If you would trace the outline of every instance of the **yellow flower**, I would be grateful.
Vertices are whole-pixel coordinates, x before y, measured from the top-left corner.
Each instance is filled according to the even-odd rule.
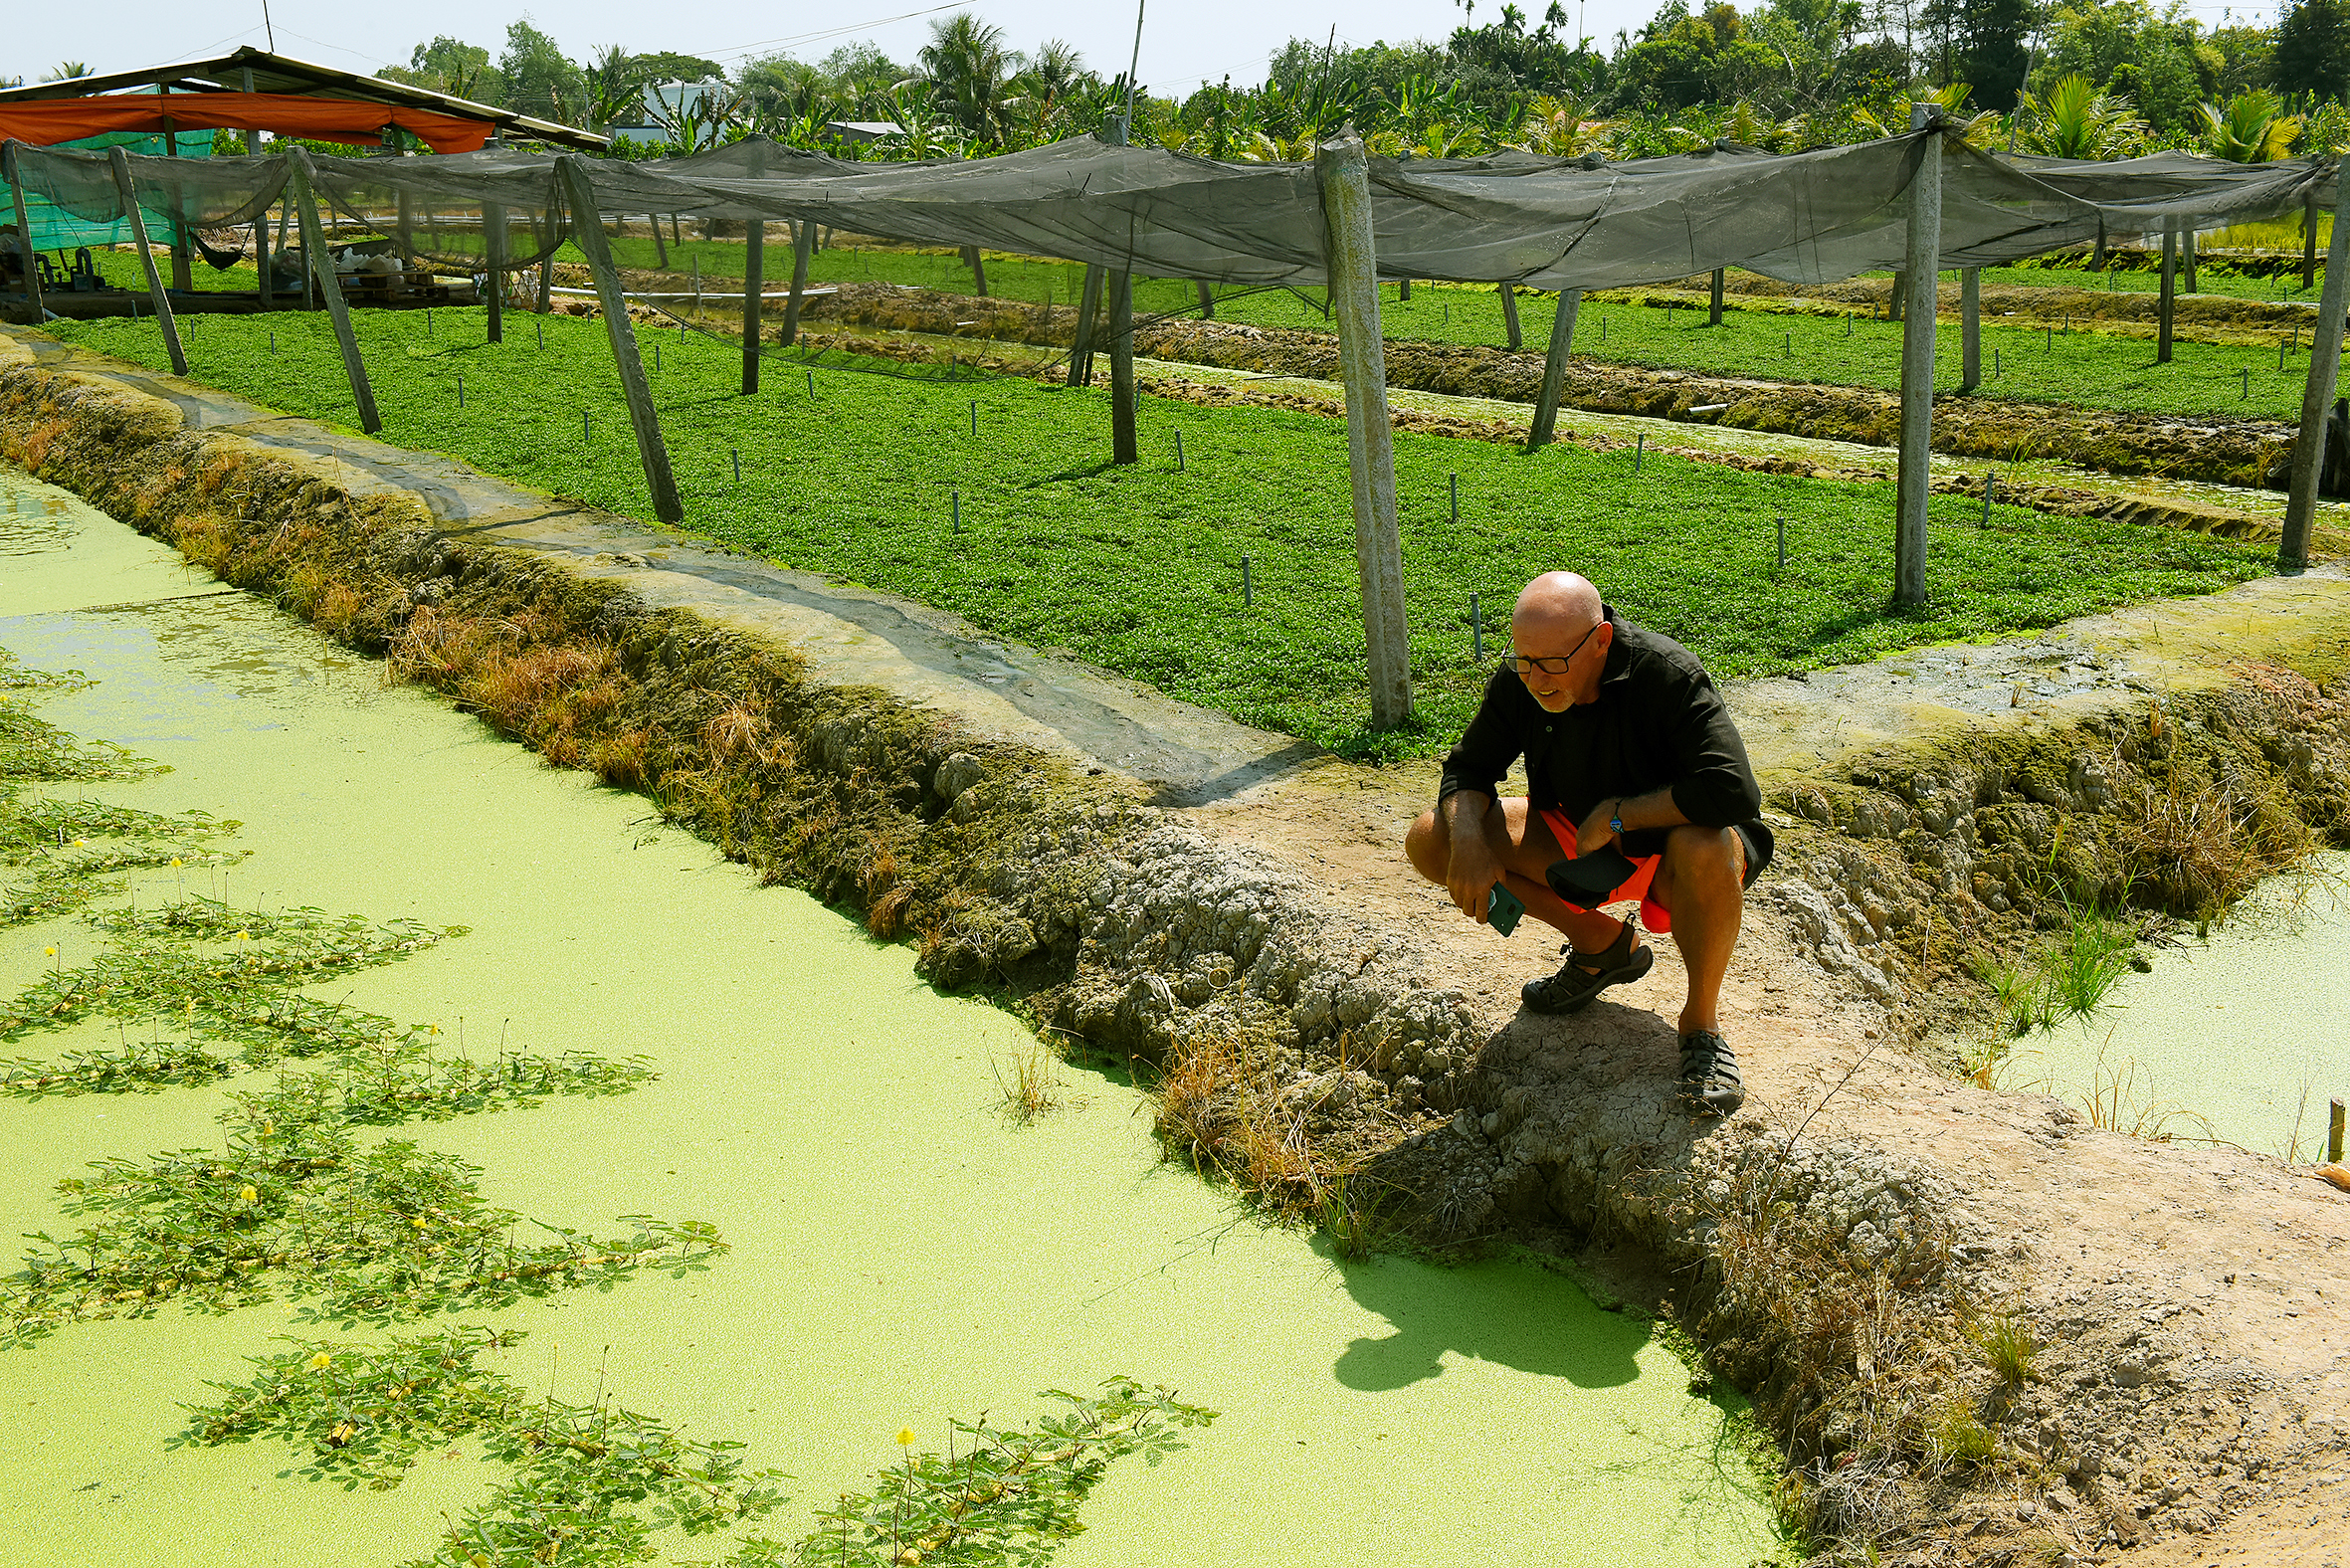
[[[250,1205],[258,1201],[259,1194],[255,1186],[249,1184],[240,1188],[240,1198],[243,1203]]]
[[[50,945],[45,948],[45,952],[46,956],[55,957],[58,953],[58,948],[54,945]]]
[[[251,939],[247,931],[240,930],[232,935],[232,940],[242,941]]]
[[[307,1361],[306,1365],[313,1370],[323,1369],[330,1365],[332,1360],[331,1354],[322,1350],[313,1354]]]
[[[87,847],[90,841],[85,838],[74,840],[76,847]]]
[[[916,1436],[910,1427],[899,1429],[895,1437],[896,1443],[902,1447],[910,1447],[916,1440]]]
[[[261,1130],[264,1136],[274,1134],[274,1122],[266,1121],[262,1125]]]
[[[419,1217],[412,1219],[412,1224],[414,1228],[421,1231],[427,1228],[427,1223],[425,1219]]]
[[[440,1028],[436,1025],[430,1026],[430,1034],[437,1037],[441,1032]]]
[[[174,868],[179,868],[183,864],[182,860],[178,858],[174,858],[169,864]]]

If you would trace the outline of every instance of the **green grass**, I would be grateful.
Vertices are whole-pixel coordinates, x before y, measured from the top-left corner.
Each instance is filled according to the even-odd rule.
[[[1652,456],[1636,479],[1630,454],[1558,445],[1535,455],[1486,443],[1399,433],[1396,460],[1420,728],[1397,736],[1369,734],[1344,423],[1306,413],[1141,400],[1139,465],[1109,468],[1106,394],[1011,380],[948,384],[820,369],[771,364],[761,395],[738,397],[736,345],[668,331],[642,333],[691,528],[739,549],[955,610],[993,633],[1068,651],[1179,696],[1360,756],[1442,751],[1471,710],[1487,669],[1472,660],[1469,594],[1482,595],[1488,661],[1500,652],[1509,596],[1536,571],[1568,565],[1589,573],[1625,613],[1685,641],[1723,678],[1866,659],[1905,646],[2030,629],[2150,597],[2208,592],[2267,570],[2264,546],[1999,507],[1983,530],[1980,503],[1956,496],[1934,502],[1929,608],[1912,616],[1888,608],[1893,487],[1813,481]],[[487,346],[479,310],[444,308],[430,340],[419,311],[354,314],[391,443],[449,452],[495,474],[638,517],[652,514],[600,320],[548,317],[544,350],[535,346],[536,317],[510,318],[507,343]],[[347,423],[352,404],[322,315],[208,319],[191,350],[196,376],[290,412]],[[162,354],[152,322],[60,323],[58,335],[154,366]],[[1788,565],[1775,568],[1775,518],[1788,518]],[[1448,521],[1448,475],[1459,474],[1461,523]],[[1257,601],[1242,606],[1242,559],[1250,559]],[[1175,430],[1183,431],[1188,469],[1173,465]],[[949,532],[953,494],[959,493],[964,530]]]
[[[2158,365],[2152,339],[2004,325],[1994,317],[1983,324],[1981,397],[2191,417],[2297,418],[2308,366],[2308,332],[2280,364],[2276,347],[2178,341],[2171,365]],[[1580,311],[1576,346],[1580,355],[1624,364],[1892,390],[1899,384],[1900,323],[1730,309],[1721,328],[1705,327],[1703,310],[1590,302]],[[1404,302],[1393,285],[1382,289],[1382,324],[1387,337],[1498,346],[1507,342],[1498,293],[1490,288],[1424,284]],[[812,258],[812,283],[876,280],[969,293],[972,277],[957,257],[941,252],[822,251]],[[1074,304],[1083,272],[1078,264],[997,258],[986,262],[991,293],[1001,298]],[[1328,330],[1318,293],[1221,291],[1218,318],[1266,326]],[[742,243],[690,241],[671,249],[674,268],[685,269],[686,254],[700,257],[705,279],[740,277]],[[1195,312],[1196,289],[1184,281],[1142,280],[1136,286],[1136,309],[1143,314]],[[1525,352],[1546,351],[1557,295],[1521,293],[1519,310]],[[1938,327],[1937,386],[1950,391],[1959,383],[1961,337],[1955,321]],[[616,240],[616,258],[625,266],[651,266],[650,239]],[[2018,281],[2046,283],[2064,275],[2011,268]],[[779,253],[788,278],[789,251],[770,247],[770,272]]]

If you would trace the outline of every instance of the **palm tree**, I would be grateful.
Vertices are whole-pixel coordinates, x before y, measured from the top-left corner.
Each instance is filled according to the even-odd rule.
[[[2198,103],[2198,113],[2204,124],[2203,149],[2215,157],[2238,163],[2255,163],[2284,159],[2303,125],[2300,118],[2283,114],[2284,103],[2268,90],[2256,90],[2232,97],[2223,110],[2209,103]]]
[[[2100,95],[2086,77],[2076,74],[2061,79],[2043,101],[2026,93],[2018,103],[2020,150],[2072,159],[2106,160],[2131,155],[2143,145],[2148,125],[2134,116],[2127,97]]]
[[[589,128],[600,133],[615,123],[634,123],[641,112],[642,92],[647,80],[643,69],[622,46],[615,44],[600,51],[583,70],[590,124]]]
[[[92,76],[94,72],[88,64],[76,61],[70,61],[59,64],[41,79],[46,83],[63,82]]]
[[[1022,102],[1009,89],[1024,64],[1020,56],[1004,47],[1004,29],[981,22],[973,13],[963,12],[931,25],[932,39],[917,55],[922,72],[936,90],[933,101],[946,110],[976,140],[995,142],[1010,134],[1012,113]]]
[[[1607,150],[1613,125],[1610,121],[1590,117],[1586,106],[1576,98],[1543,96],[1531,99],[1520,128],[1524,150],[1547,156],[1574,157]]]

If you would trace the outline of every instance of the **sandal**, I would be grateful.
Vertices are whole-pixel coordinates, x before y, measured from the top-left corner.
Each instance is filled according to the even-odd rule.
[[[1636,981],[1646,975],[1654,964],[1654,954],[1647,945],[1635,947],[1636,923],[1627,919],[1614,943],[1600,953],[1576,953],[1569,944],[1561,948],[1567,960],[1554,975],[1527,982],[1520,991],[1527,1010],[1544,1015],[1561,1015],[1579,1011],[1610,986]]]
[[[1679,1097],[1683,1108],[1699,1115],[1728,1116],[1743,1104],[1743,1084],[1734,1055],[1721,1035],[1707,1030],[1679,1036],[1680,1059]]]

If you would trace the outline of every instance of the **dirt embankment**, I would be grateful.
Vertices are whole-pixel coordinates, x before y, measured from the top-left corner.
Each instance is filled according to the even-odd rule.
[[[2040,457],[2118,475],[2159,476],[2257,488],[2281,486],[2295,427],[2272,421],[2200,421],[1945,395],[1936,400],[1935,450],[2007,463]],[[1892,446],[1898,439],[1898,399],[1872,389],[1649,370],[1578,358],[1569,363],[1562,398],[1563,408],[1693,422],[1873,446]],[[809,319],[944,336],[1065,346],[1074,336],[1074,311],[877,284],[850,284],[808,305]],[[1339,372],[1335,334],[1175,318],[1137,327],[1136,350],[1149,357],[1266,374],[1335,380]],[[1386,345],[1389,384],[1421,391],[1531,404],[1539,392],[1544,360],[1491,347],[1397,339]]]

